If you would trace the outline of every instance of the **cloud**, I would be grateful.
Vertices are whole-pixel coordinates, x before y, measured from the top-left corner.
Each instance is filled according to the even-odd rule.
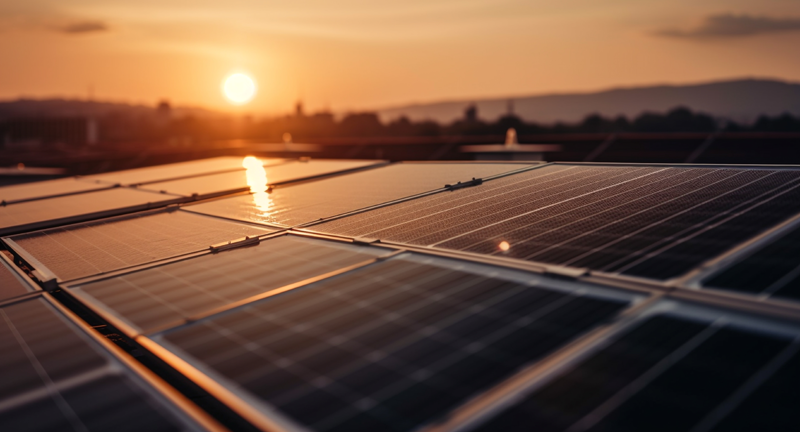
[[[77,22],[58,27],[57,30],[63,33],[70,34],[80,34],[100,32],[108,31],[109,29],[108,25],[103,22],[97,21],[83,21],[81,22]]]
[[[730,38],[744,37],[762,34],[796,31],[800,31],[800,19],[792,18],[782,19],[759,16],[727,14],[720,14],[706,17],[700,26],[690,30],[672,29],[665,29],[655,32],[656,35],[667,37],[694,39]]]

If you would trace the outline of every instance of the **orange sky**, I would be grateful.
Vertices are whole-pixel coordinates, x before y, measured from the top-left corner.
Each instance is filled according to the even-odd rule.
[[[176,104],[245,111],[260,114],[277,114],[290,110],[295,100],[302,98],[310,111],[327,108],[340,112],[440,100],[602,89],[617,86],[694,82],[751,76],[800,81],[800,4],[795,0],[675,0],[663,1],[641,0],[407,0],[388,3],[371,0],[297,0],[280,4],[261,0],[69,0],[7,0],[0,4],[0,99],[23,97],[86,97],[91,84],[97,99],[153,104],[166,97]],[[238,70],[256,78],[260,93],[243,108],[233,108],[219,92],[223,77]]]

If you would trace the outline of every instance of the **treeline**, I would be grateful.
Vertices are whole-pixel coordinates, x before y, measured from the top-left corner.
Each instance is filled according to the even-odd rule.
[[[479,118],[473,107],[466,110],[464,117],[450,124],[441,124],[431,121],[421,121],[415,122],[403,117],[384,124],[375,113],[357,113],[347,115],[337,123],[330,114],[319,114],[312,116],[294,116],[265,123],[264,128],[284,130],[297,137],[310,138],[325,136],[427,136],[450,135],[503,135],[508,128],[515,128],[519,135],[551,133],[613,133],[636,132],[709,132],[720,131],[783,132],[800,132],[800,117],[795,117],[788,113],[774,117],[762,116],[754,124],[744,124],[717,119],[707,114],[696,112],[684,107],[679,107],[664,113],[644,113],[632,119],[622,116],[611,118],[595,114],[587,116],[583,121],[575,123],[557,123],[553,125],[545,125],[524,120],[513,114],[507,114],[494,121],[486,121]]]
[[[800,132],[800,118],[787,114],[771,117],[765,115],[751,125],[722,120],[685,108],[676,108],[665,113],[644,113],[632,119],[622,116],[611,118],[594,114],[577,123],[560,123],[548,125],[524,120],[513,114],[507,114],[493,121],[482,120],[471,106],[462,118],[449,124],[442,124],[432,121],[412,121],[404,117],[383,123],[375,113],[351,113],[339,119],[329,113],[303,114],[301,110],[294,114],[282,117],[258,119],[250,117],[174,117],[166,115],[133,116],[120,114],[98,117],[100,140],[105,143],[126,142],[190,144],[217,140],[244,139],[280,142],[289,134],[295,142],[325,138],[348,137],[393,137],[479,135],[503,135],[510,128],[515,128],[518,135],[576,133],[675,132],[751,131],[756,132]]]

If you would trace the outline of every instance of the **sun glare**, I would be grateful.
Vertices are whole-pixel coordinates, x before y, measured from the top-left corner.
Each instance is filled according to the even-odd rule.
[[[229,101],[235,104],[243,104],[248,102],[255,96],[256,90],[256,85],[253,79],[246,75],[241,73],[235,73],[230,76],[224,81],[223,88],[223,93]]]

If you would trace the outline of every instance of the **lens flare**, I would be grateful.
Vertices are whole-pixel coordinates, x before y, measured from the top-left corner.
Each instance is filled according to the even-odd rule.
[[[223,87],[223,93],[228,99],[230,101],[235,104],[243,104],[248,102],[256,95],[256,85],[253,79],[246,75],[241,73],[235,73],[227,78],[224,82]]]

